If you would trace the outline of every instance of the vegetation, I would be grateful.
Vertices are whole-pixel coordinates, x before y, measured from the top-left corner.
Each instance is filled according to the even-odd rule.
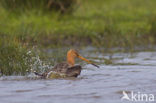
[[[45,12],[45,11],[49,10],[47,11],[58,11],[62,13],[68,13],[66,12],[70,13],[73,9],[74,6],[77,2],[77,0],[1,0],[0,3],[2,4],[3,8],[4,8],[12,12],[18,12],[18,13],[20,12],[29,10],[30,12],[33,8],[34,9]]]
[[[0,43],[0,74],[3,75],[10,75],[15,74],[13,75],[20,74],[22,75],[26,73],[26,70],[30,68],[30,64],[29,62],[30,58],[27,54],[27,48],[26,48],[19,43],[19,41],[15,38],[10,38],[12,37],[8,38],[7,36],[3,35],[3,37],[1,34]]]
[[[40,44],[44,46],[73,45],[82,45],[86,44],[91,43],[95,46],[114,47],[118,46],[127,47],[127,46],[131,47],[135,45],[144,44],[155,43],[155,25],[154,23],[156,19],[156,12],[155,8],[156,0],[134,0],[136,1],[126,0],[96,0],[96,2],[93,0],[84,0],[86,1],[81,1],[81,5],[74,11],[72,15],[68,15],[66,14],[62,15],[58,12],[53,11],[49,11],[45,12],[34,7],[30,9],[32,10],[27,9],[21,14],[13,12],[10,12],[2,6],[0,10],[0,28],[1,28],[0,32],[4,34],[14,35],[16,37],[25,42]],[[80,43],[79,40],[84,41]]]
[[[28,65],[25,65],[25,59],[23,59],[23,56],[27,57],[26,52],[29,47],[36,45],[43,47],[59,47],[75,45],[77,46],[92,45],[98,47],[102,47],[109,48],[116,47],[133,48],[136,46],[141,45],[145,46],[151,44],[156,44],[156,8],[155,10],[156,1],[154,0],[91,0],[74,0],[21,0],[4,0],[0,0],[0,63],[0,72],[7,75],[16,74],[20,72],[24,73]],[[53,1],[53,3],[49,2]]]

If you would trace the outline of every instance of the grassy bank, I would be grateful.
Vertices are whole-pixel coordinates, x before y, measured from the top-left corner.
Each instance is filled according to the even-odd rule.
[[[72,15],[61,15],[55,12],[45,12],[35,9],[25,11],[22,13],[18,13],[10,12],[5,9],[1,6],[0,13],[0,33],[5,34],[12,35],[18,38],[23,42],[28,42],[33,44],[33,43],[45,46],[51,46],[72,45],[86,45],[91,44],[95,46],[113,47],[118,46],[126,47],[129,46],[145,44],[154,43],[156,38],[155,34],[156,32],[154,28],[156,28],[156,23],[155,25],[156,17],[156,11],[155,7],[156,1],[154,0],[117,0],[119,1],[113,0],[86,0],[80,2],[79,6]],[[81,39],[81,44],[80,42]]]
[[[30,9],[20,10],[16,12],[6,8],[2,4],[0,0],[0,73],[4,75],[19,74],[26,74],[26,70],[31,68],[29,64],[31,59],[25,60],[30,57],[27,53],[29,48],[35,45],[43,47],[53,47],[76,46],[85,46],[92,45],[96,47],[102,47],[107,48],[120,47],[133,49],[134,47],[139,45],[144,46],[156,43],[156,8],[155,10],[156,0],[94,0],[79,0],[78,5],[74,8],[74,12],[71,14],[63,14],[57,11],[49,11],[42,8],[34,7]]]
[[[10,75],[14,74],[15,75],[19,74],[23,75],[26,74],[26,70],[28,69],[31,69],[30,62],[31,64],[30,59],[31,58],[28,54],[27,56],[28,47],[27,49],[24,45],[21,45],[21,44],[17,39],[13,37],[9,37],[9,39],[7,36],[3,35],[1,35],[0,40],[0,75]],[[29,71],[31,70],[27,70]]]

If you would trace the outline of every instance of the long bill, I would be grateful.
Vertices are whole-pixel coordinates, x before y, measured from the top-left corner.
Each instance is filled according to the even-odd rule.
[[[84,61],[88,63],[89,64],[91,64],[96,67],[99,68],[99,66],[93,63],[87,59],[79,55],[78,54],[78,58],[79,58]]]

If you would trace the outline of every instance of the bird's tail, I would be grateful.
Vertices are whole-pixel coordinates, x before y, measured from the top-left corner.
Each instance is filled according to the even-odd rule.
[[[44,77],[44,75],[39,73],[35,71],[34,70],[34,74],[41,77]]]

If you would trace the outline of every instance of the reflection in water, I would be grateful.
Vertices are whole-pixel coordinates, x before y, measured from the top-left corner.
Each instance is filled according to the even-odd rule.
[[[156,52],[140,52],[135,54],[131,55],[124,53],[117,53],[112,56],[113,60],[113,64],[109,65],[101,64],[99,69],[90,65],[84,65],[84,69],[79,77],[74,79],[73,78],[49,80],[44,80],[38,79],[34,77],[28,76],[29,77],[20,76],[0,77],[0,103],[82,103],[117,103],[121,103],[122,91],[126,91],[128,94],[132,91],[144,93],[148,93],[156,95],[156,74],[155,76],[156,70]],[[108,57],[106,53],[99,58]],[[102,58],[99,62],[104,62]],[[95,59],[93,55],[91,58]]]

